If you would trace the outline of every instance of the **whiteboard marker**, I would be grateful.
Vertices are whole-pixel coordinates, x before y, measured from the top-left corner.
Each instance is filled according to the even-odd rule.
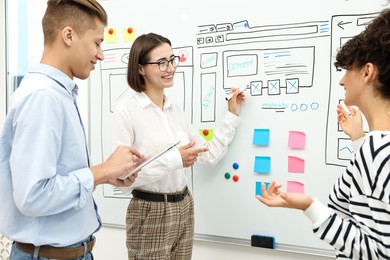
[[[235,92],[233,92],[229,94],[225,99],[228,101],[233,97],[234,93]],[[246,90],[246,86],[244,86],[239,89],[239,93],[240,93]]]

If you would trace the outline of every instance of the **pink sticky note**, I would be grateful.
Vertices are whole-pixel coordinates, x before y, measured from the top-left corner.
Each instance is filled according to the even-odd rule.
[[[305,163],[304,159],[298,157],[292,156],[288,156],[288,172],[297,173],[304,173],[305,171]]]
[[[306,144],[306,137],[305,133],[298,131],[289,131],[288,147],[289,147],[293,149],[304,149]]]
[[[286,188],[287,193],[300,193],[304,194],[304,184],[302,182],[296,181],[288,181],[287,184],[287,190]]]

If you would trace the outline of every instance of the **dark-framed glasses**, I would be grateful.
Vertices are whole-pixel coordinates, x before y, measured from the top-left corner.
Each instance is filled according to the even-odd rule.
[[[163,72],[167,71],[169,66],[169,63],[171,63],[174,68],[178,68],[177,67],[180,61],[180,57],[178,56],[171,56],[173,57],[169,60],[165,59],[162,59],[156,62],[146,62],[143,64],[157,64],[159,68],[160,71]]]

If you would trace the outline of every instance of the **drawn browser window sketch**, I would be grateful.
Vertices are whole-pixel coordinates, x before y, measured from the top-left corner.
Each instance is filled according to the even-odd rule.
[[[251,235],[258,234],[275,237],[276,249],[314,254],[333,256],[333,249],[315,237],[308,222],[300,212],[281,209],[270,209],[260,206],[254,196],[261,195],[261,183],[269,184],[273,179],[283,184],[285,191],[306,193],[315,196],[326,202],[330,190],[353,154],[350,140],[342,131],[337,122],[336,105],[343,102],[344,90],[338,85],[343,72],[337,72],[333,65],[336,50],[350,38],[359,33],[386,5],[385,1],[373,12],[344,11],[358,8],[354,1],[343,1],[340,13],[329,15],[318,15],[319,19],[290,18],[296,22],[272,22],[259,24],[253,15],[246,19],[229,20],[233,15],[213,23],[213,18],[201,12],[195,17],[167,19],[163,29],[154,24],[149,26],[136,17],[131,22],[135,27],[136,36],[153,31],[171,38],[175,55],[181,56],[175,77],[175,85],[166,92],[173,101],[181,106],[194,126],[206,140],[212,140],[214,131],[226,112],[226,98],[231,88],[245,88],[247,99],[240,116],[241,124],[226,156],[214,167],[195,164],[188,173],[189,187],[193,194],[195,202],[195,233],[197,239],[250,246]],[[110,42],[110,37],[105,37],[104,50],[105,59],[91,76],[91,84],[100,91],[91,92],[90,101],[91,123],[91,153],[94,160],[104,160],[112,151],[111,134],[113,108],[116,102],[132,92],[126,81],[127,58],[131,42],[124,42],[127,24],[123,22],[129,14],[119,11],[117,1],[102,1],[104,6],[113,19],[107,30],[111,28],[117,29],[116,41]],[[125,227],[125,210],[131,198],[110,185],[104,185],[95,192],[104,224],[110,226]],[[153,9],[150,15],[162,13]],[[286,217],[292,221],[285,221]]]
[[[332,56],[343,43],[361,31],[364,27],[377,14],[343,15],[334,16],[329,20],[284,25],[262,26],[251,26],[247,20],[234,23],[199,26],[197,40],[201,66],[200,75],[200,94],[194,93],[201,96],[200,114],[193,121],[202,123],[214,122],[218,108],[210,94],[222,90],[226,92],[232,87],[241,87],[244,83],[249,91],[250,114],[243,112],[241,131],[248,131],[232,145],[233,150],[242,151],[242,143],[254,145],[247,148],[243,157],[239,158],[240,153],[229,153],[226,160],[231,162],[232,167],[218,167],[217,172],[238,172],[252,181],[252,188],[245,192],[221,192],[219,196],[215,196],[215,186],[222,185],[216,180],[211,185],[208,171],[201,166],[195,165],[196,177],[194,178],[195,198],[203,202],[203,207],[196,208],[196,216],[200,219],[209,218],[209,222],[197,222],[198,232],[207,234],[210,229],[215,229],[215,233],[221,236],[227,236],[226,228],[216,224],[222,215],[233,223],[235,219],[241,219],[246,211],[249,223],[256,223],[257,214],[253,214],[255,205],[241,204],[221,209],[212,207],[222,200],[233,201],[245,201],[245,197],[260,193],[261,182],[267,183],[276,178],[274,172],[283,173],[277,178],[282,179],[287,191],[302,192],[311,191],[314,195],[324,177],[312,173],[318,172],[318,165],[345,166],[352,157],[353,152],[350,141],[337,124],[336,103],[343,103],[344,90],[338,85],[342,73],[334,69]],[[275,235],[272,227],[266,228],[262,226],[257,232]],[[272,223],[283,225],[283,214],[272,218]],[[326,72],[315,67],[320,64],[330,64]],[[233,164],[239,161],[244,170],[236,171]],[[297,239],[293,231],[286,245]],[[291,223],[285,223],[283,230],[291,230]],[[254,141],[258,140],[261,144],[262,138],[268,138],[265,146]],[[268,130],[268,136],[261,137],[262,132],[257,130]],[[308,240],[302,244],[316,247],[314,243]],[[300,135],[294,135],[295,130],[300,130]],[[256,233],[248,229],[246,234]],[[202,187],[201,192],[197,192],[197,187]],[[222,79],[223,84],[215,84]],[[252,155],[252,160],[248,159],[248,154]],[[341,173],[341,169],[332,171]],[[206,187],[201,185],[208,182]],[[297,146],[292,147],[290,142]],[[254,131],[252,136],[249,131]],[[237,234],[242,233],[237,229]]]

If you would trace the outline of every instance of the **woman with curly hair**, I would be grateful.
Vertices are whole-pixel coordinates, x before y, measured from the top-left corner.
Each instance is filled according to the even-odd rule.
[[[342,128],[351,138],[357,148],[355,155],[334,186],[329,196],[328,206],[323,205],[318,199],[313,199],[306,194],[286,193],[281,191],[281,185],[274,182],[270,184],[267,190],[262,186],[263,197],[258,196],[259,201],[270,207],[284,207],[302,210],[307,217],[312,221],[314,233],[321,239],[335,248],[338,259],[390,259],[390,132],[390,9],[385,9],[369,24],[365,30],[348,41],[337,53],[335,65],[337,69],[345,69],[345,74],[340,81],[340,85],[345,89],[345,105],[350,106],[356,106],[359,110],[353,108],[350,115],[338,107],[338,119]],[[362,128],[360,111],[366,117],[370,132],[365,135]]]

